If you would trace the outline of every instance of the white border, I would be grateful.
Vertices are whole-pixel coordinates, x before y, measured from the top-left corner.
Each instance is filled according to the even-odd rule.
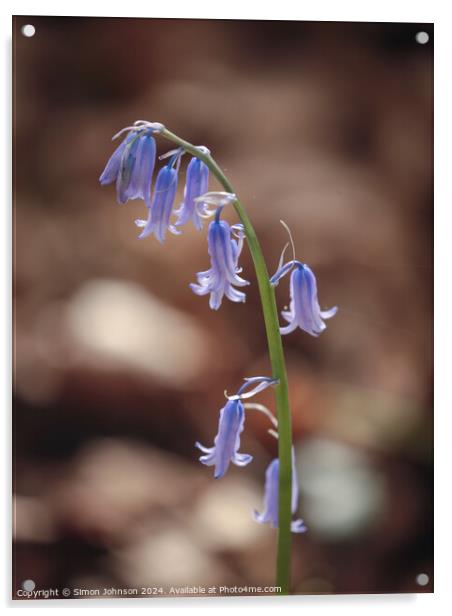
[[[334,0],[324,0],[319,6],[312,3],[299,3],[283,0],[263,6],[254,6],[239,0],[230,0],[226,3],[203,0],[187,2],[179,0],[164,4],[155,4],[145,1],[131,1],[124,5],[117,3],[105,3],[86,0],[81,0],[76,3],[62,3],[55,0],[40,0],[38,9],[33,1],[25,1],[12,3],[13,14],[34,15],[113,16],[142,17],[173,17],[251,19],[269,19],[335,21],[346,21],[433,22],[436,10],[434,7],[440,2],[413,0],[400,1],[383,0],[373,3],[346,0],[339,3]]]
[[[450,381],[451,329],[447,321],[451,313],[451,219],[452,158],[445,145],[452,143],[451,118],[452,113],[451,74],[452,43],[450,11],[445,2],[431,0],[413,1],[380,0],[375,2],[325,0],[320,3],[304,3],[281,0],[268,6],[257,8],[237,0],[218,3],[174,0],[156,5],[150,2],[105,3],[81,0],[72,4],[53,1],[4,3],[0,23],[3,36],[1,71],[2,96],[1,135],[8,137],[1,150],[0,186],[5,187],[2,214],[1,229],[3,261],[0,271],[2,289],[1,322],[3,336],[0,390],[3,398],[2,410],[4,414],[3,447],[3,493],[2,514],[3,546],[10,546],[10,423],[7,418],[10,404],[10,346],[4,342],[10,340],[10,322],[11,246],[9,231],[11,222],[10,141],[11,106],[10,102],[11,14],[40,15],[237,18],[248,19],[295,19],[325,21],[370,21],[435,22],[435,238],[435,270],[437,283],[435,289],[435,358],[436,372],[435,395],[435,468],[436,483],[435,506],[435,595],[368,595],[312,597],[162,600],[83,601],[77,601],[10,602],[10,561],[1,558],[0,583],[3,602],[11,609],[74,609],[85,614],[93,610],[107,608],[116,610],[147,609],[154,611],[182,608],[190,613],[204,609],[223,611],[231,609],[257,609],[265,613],[282,607],[292,613],[303,610],[329,616],[334,608],[336,616],[369,613],[380,614],[383,609],[397,610],[397,615],[424,616],[427,611],[436,614],[451,602],[448,596],[451,504],[450,489],[450,440],[452,436],[451,408],[446,405],[446,384]]]

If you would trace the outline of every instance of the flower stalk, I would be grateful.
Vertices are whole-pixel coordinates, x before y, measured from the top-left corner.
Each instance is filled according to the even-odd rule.
[[[278,381],[275,387],[275,391],[278,425],[279,496],[276,576],[276,586],[281,587],[281,594],[288,594],[290,590],[291,531],[292,467],[292,434],[287,377],[274,288],[270,282],[267,266],[254,228],[240,200],[236,199],[232,204],[243,226],[255,269],[261,301],[273,378]],[[206,149],[196,147],[162,126],[158,133],[203,162],[228,193],[235,193],[234,188],[217,163]]]

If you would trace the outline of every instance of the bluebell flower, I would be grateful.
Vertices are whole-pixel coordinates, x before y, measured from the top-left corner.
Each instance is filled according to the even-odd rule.
[[[131,130],[112,155],[99,179],[101,185],[106,185],[116,181],[117,199],[119,203],[124,204],[130,199],[143,199],[149,204],[151,186],[156,156],[156,143],[151,129],[138,128]]]
[[[180,226],[186,224],[190,219],[197,230],[202,229],[203,223],[200,214],[205,208],[203,204],[194,201],[208,191],[209,170],[206,164],[198,158],[193,157],[188,165],[186,173],[186,181],[183,201],[176,213],[179,216],[175,226]]]
[[[269,377],[253,377],[246,380],[235,396],[231,396],[226,404],[220,411],[218,432],[214,440],[214,447],[206,448],[197,441],[194,445],[205,454],[198,459],[207,466],[215,466],[214,478],[221,478],[227,471],[231,462],[238,466],[245,466],[253,460],[251,455],[238,452],[240,445],[240,434],[244,431],[245,411],[242,399],[247,399],[258,393],[267,387],[276,384],[278,381]],[[251,391],[244,393],[250,385],[256,385]]]
[[[210,222],[208,233],[208,250],[211,261],[211,269],[197,273],[197,284],[193,283],[189,285],[195,294],[200,295],[210,294],[209,306],[216,311],[221,305],[224,295],[233,302],[242,302],[246,301],[246,294],[234,288],[234,285],[240,287],[245,286],[250,283],[237,275],[242,271],[238,266],[238,261],[243,245],[244,234],[242,225],[235,225],[231,228],[227,222],[220,220],[221,206],[217,211],[214,221]],[[232,232],[238,233],[238,240],[232,238]]]
[[[274,528],[278,528],[279,508],[279,459],[275,458],[270,464],[267,469],[265,479],[264,509],[263,513],[254,512],[254,518],[258,523],[267,524]],[[299,492],[297,476],[294,463],[292,466],[292,489],[291,510],[293,514],[297,511]],[[307,529],[302,519],[298,519],[291,522],[291,531],[295,533],[305,533]]]
[[[174,159],[173,157],[166,166],[161,168],[157,176],[154,188],[151,202],[148,209],[148,216],[147,220],[138,219],[134,223],[143,229],[139,237],[139,240],[152,234],[162,243],[165,238],[167,229],[176,234],[179,233],[171,223],[170,221],[177,189],[178,177],[178,169],[173,167]]]
[[[252,461],[252,456],[248,454],[238,453],[240,445],[240,435],[244,428],[245,414],[243,403],[239,400],[233,400],[227,402],[225,406],[221,409],[217,435],[214,440],[214,446],[208,449],[196,441],[196,446],[205,454],[198,459],[207,466],[215,466],[214,478],[221,478],[227,471],[231,462],[238,466],[244,466],[248,464]]]
[[[281,334],[287,334],[292,332],[298,327],[305,331],[313,336],[317,336],[327,327],[322,319],[327,319],[333,317],[338,310],[336,306],[323,312],[320,308],[317,296],[317,287],[315,275],[307,265],[295,260],[293,260],[280,267],[270,281],[275,287],[283,276],[292,270],[290,282],[290,305],[288,311],[282,311],[282,316],[288,323],[288,325],[280,329]]]

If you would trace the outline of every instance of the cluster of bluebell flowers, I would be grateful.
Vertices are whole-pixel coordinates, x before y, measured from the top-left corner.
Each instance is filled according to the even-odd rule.
[[[211,262],[211,269],[197,273],[197,282],[189,286],[196,295],[209,295],[209,306],[216,311],[221,305],[224,296],[234,302],[245,302],[246,294],[234,288],[246,286],[250,283],[238,275],[241,271],[238,262],[245,236],[242,224],[231,225],[220,217],[225,205],[233,202],[236,196],[231,193],[217,192],[208,193],[209,169],[203,161],[193,156],[187,168],[183,200],[178,209],[174,209],[178,185],[179,166],[184,152],[180,147],[159,158],[169,157],[168,162],[158,171],[154,187],[152,181],[156,159],[156,145],[154,135],[163,128],[159,123],[140,122],[119,132],[115,137],[126,131],[127,135],[113,153],[100,177],[100,184],[105,185],[116,182],[118,203],[125,203],[130,199],[143,199],[147,208],[147,218],[135,219],[135,224],[142,229],[138,239],[154,235],[158,241],[164,242],[168,231],[177,235],[181,233],[181,227],[191,221],[196,229],[202,229],[204,219],[215,215],[215,220],[210,223],[208,231],[208,250]],[[202,145],[196,149],[203,154],[210,154],[209,150]],[[173,224],[172,215],[178,216]]]
[[[150,125],[146,128],[136,127],[132,128],[124,139],[114,152],[108,161],[106,166],[99,179],[101,186],[116,182],[117,199],[120,204],[124,204],[130,199],[142,199],[148,204],[156,156],[156,143],[153,135],[160,125]]]
[[[183,200],[176,212],[174,207],[177,190],[180,159],[184,152],[181,148],[171,152],[169,162],[159,170],[153,191],[152,182],[156,159],[156,143],[153,135],[163,129],[161,124],[146,122],[138,122],[134,126],[128,127],[116,135],[128,131],[126,136],[111,156],[99,180],[103,186],[116,181],[117,199],[120,204],[124,204],[130,199],[143,199],[148,209],[147,219],[136,219],[135,224],[143,229],[138,237],[141,239],[152,234],[162,243],[168,230],[175,234],[179,234],[178,227],[191,220],[197,229],[202,229],[202,218],[206,213],[206,206],[196,200],[208,190],[209,172],[207,164],[193,156],[188,166]],[[171,218],[173,214],[179,215],[176,224],[171,224]],[[207,153],[208,149],[201,146],[197,149],[202,153]]]
[[[197,282],[189,284],[191,289],[198,296],[209,295],[209,307],[218,311],[224,297],[233,302],[245,302],[246,294],[239,289],[250,284],[240,274],[239,259],[246,235],[242,224],[231,225],[221,218],[224,207],[236,201],[236,195],[228,192],[208,192],[209,168],[201,158],[211,155],[203,145],[195,148],[201,157],[193,156],[188,164],[182,203],[175,209],[181,159],[185,152],[182,146],[159,157],[169,159],[158,171],[154,186],[152,186],[157,154],[155,136],[164,130],[163,124],[140,121],[121,130],[114,138],[127,133],[109,159],[99,179],[102,186],[115,183],[118,203],[123,204],[132,199],[142,199],[147,209],[146,217],[135,220],[135,224],[141,228],[140,239],[153,235],[162,244],[168,232],[179,235],[183,226],[190,223],[198,230],[203,229],[203,220],[213,217],[208,227],[207,238],[210,269],[196,273]],[[231,464],[244,467],[252,461],[252,455],[239,452],[241,434],[244,430],[246,410],[252,408],[260,410],[269,417],[277,429],[277,420],[270,411],[261,405],[243,402],[278,381],[270,377],[247,378],[234,396],[227,396],[228,400],[220,412],[218,430],[212,447],[206,447],[197,442],[195,446],[203,452],[199,459],[202,464],[214,467],[214,477],[218,479],[224,476]],[[280,329],[281,334],[288,334],[299,328],[313,336],[318,336],[326,327],[324,320],[336,315],[337,307],[322,311],[318,303],[316,278],[309,266],[295,259],[295,249],[290,231],[283,222],[289,233],[293,251],[293,259],[283,264],[284,249],[277,272],[269,280],[274,287],[290,271],[290,307],[281,313],[288,324]],[[262,513],[254,512],[254,519],[260,523],[278,527],[279,461],[276,457],[267,467],[265,483],[264,508]],[[293,457],[292,514],[296,512],[298,500],[298,484]],[[291,523],[292,532],[300,533],[307,530],[302,520],[298,519]],[[278,438],[277,430],[272,429],[268,431]]]

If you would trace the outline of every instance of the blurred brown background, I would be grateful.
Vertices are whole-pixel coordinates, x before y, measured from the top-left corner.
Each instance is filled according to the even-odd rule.
[[[264,470],[276,452],[265,418],[249,413],[241,450],[256,457],[247,469],[232,468],[220,482],[196,460],[195,439],[211,446],[225,389],[235,391],[245,376],[269,372],[265,339],[253,269],[246,247],[240,260],[251,283],[244,306],[225,301],[218,314],[209,310],[207,298],[196,297],[187,286],[208,264],[205,235],[187,226],[180,237],[169,236],[163,247],[153,237],[139,242],[133,220],[144,215],[142,201],[117,206],[113,187],[100,188],[97,180],[112,149],[111,135],[137,119],[157,120],[193,143],[207,145],[232,180],[255,225],[272,272],[287,237],[278,220],[284,218],[294,233],[298,256],[316,271],[321,307],[339,306],[339,312],[318,340],[298,330],[285,338],[301,495],[300,512],[311,531],[293,539],[293,590],[298,593],[414,592],[432,590],[432,88],[433,28],[428,24],[393,24],[15,17],[14,21],[15,319],[14,485],[15,497],[14,592],[26,578],[35,580],[38,588],[274,584],[275,532],[252,521],[252,510],[262,508]],[[37,28],[34,38],[22,37],[20,27],[30,22]],[[288,300],[287,281],[277,289],[281,309]],[[429,32],[430,41],[424,46],[415,41],[417,31]],[[421,572],[431,579],[424,587],[415,582]],[[173,146],[159,140],[160,154]],[[272,406],[271,392],[258,399]],[[181,197],[186,165],[179,176]]]

